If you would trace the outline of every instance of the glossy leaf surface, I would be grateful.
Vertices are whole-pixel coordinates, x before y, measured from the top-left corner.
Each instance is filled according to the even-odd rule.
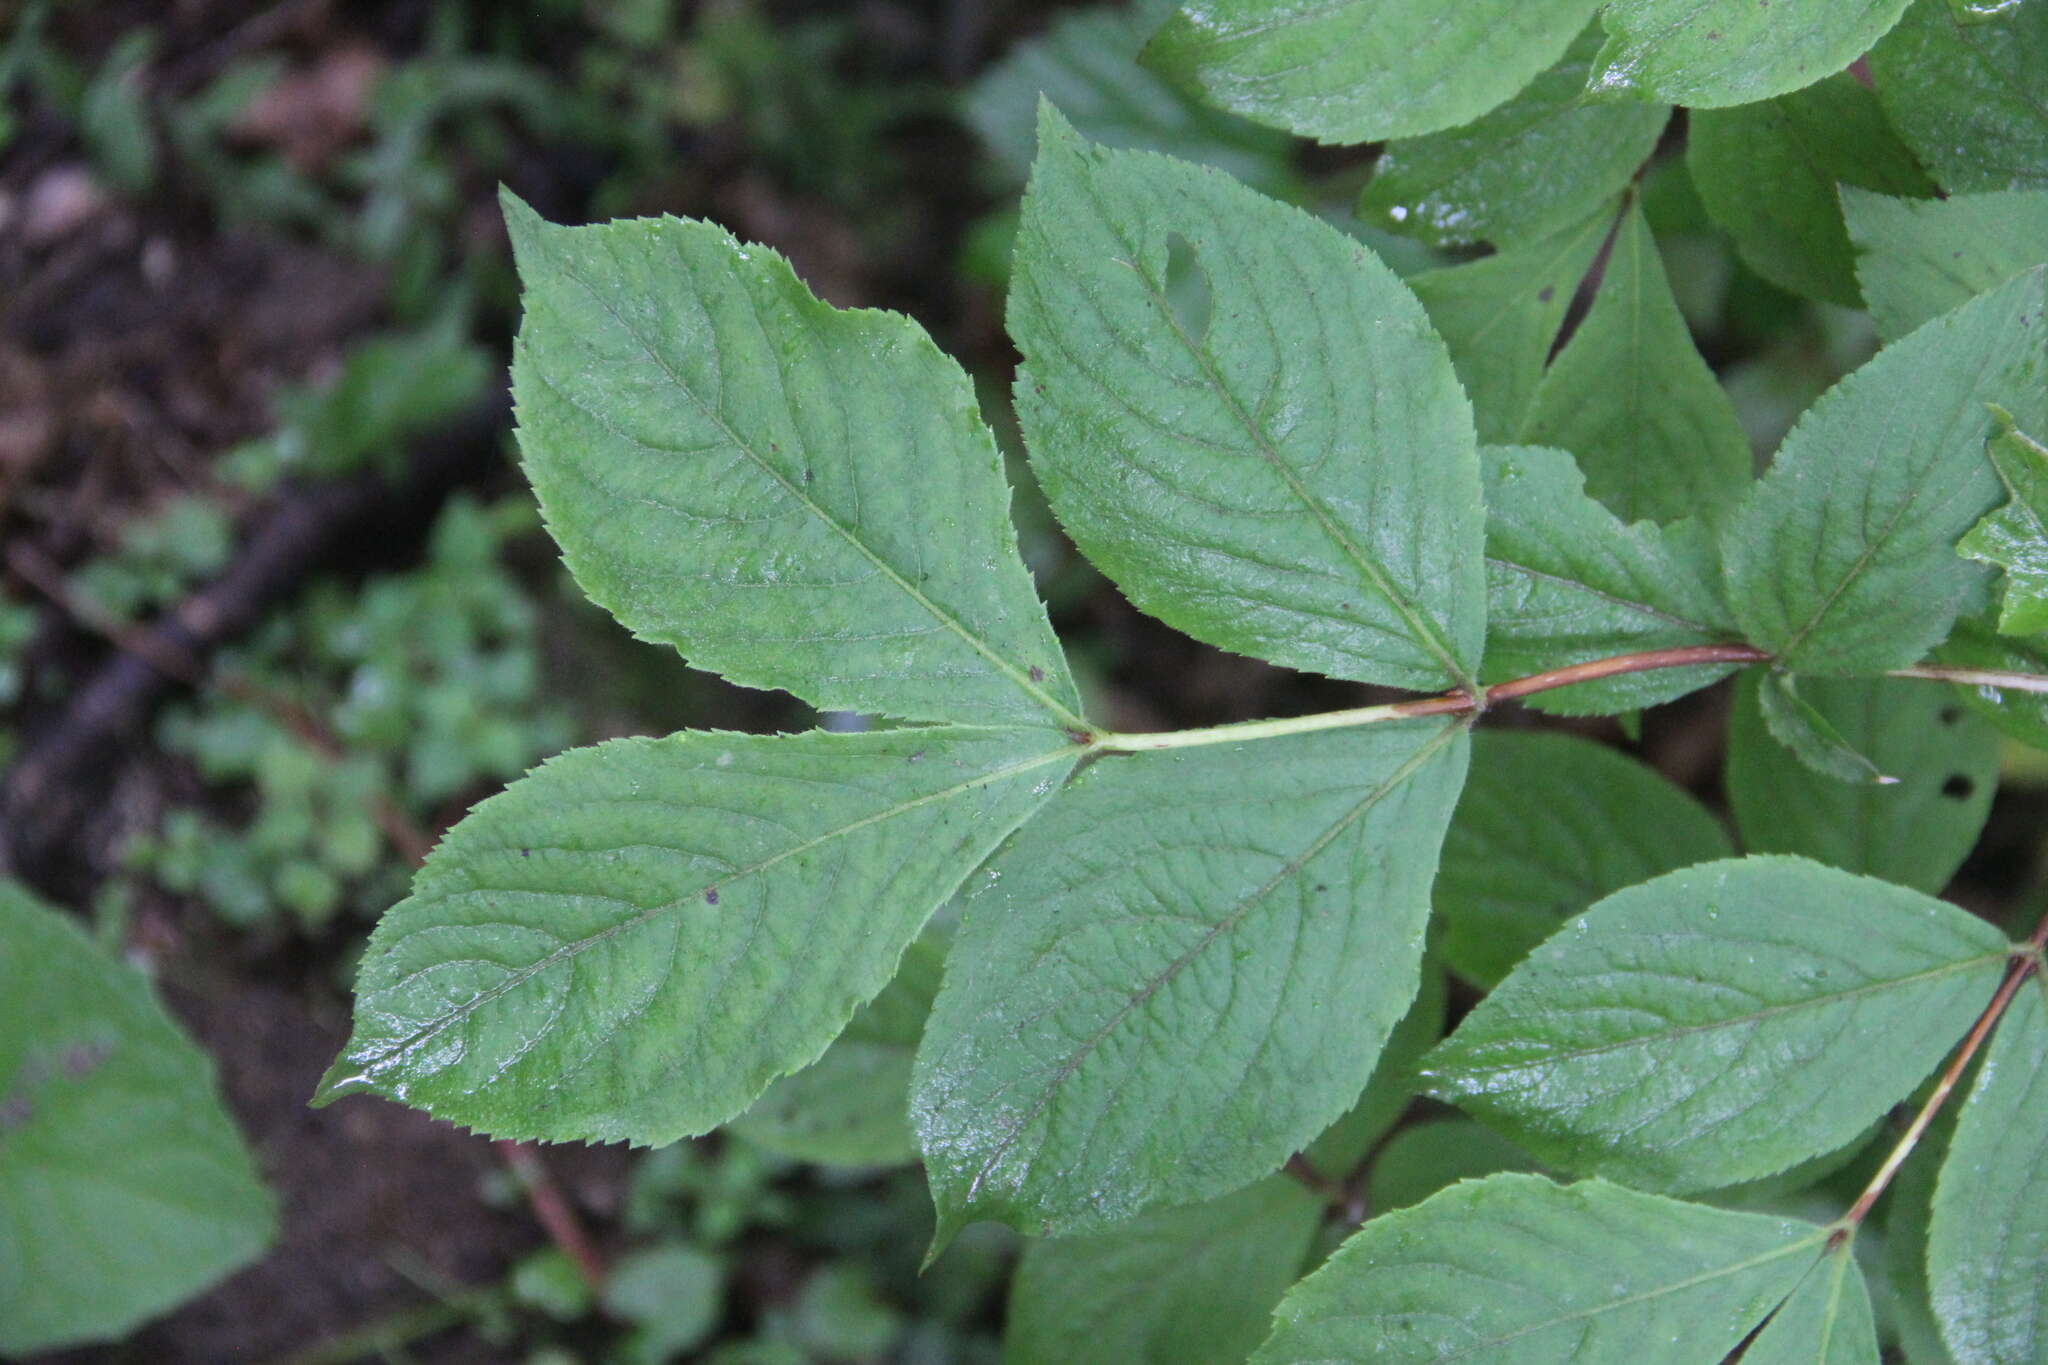
[[[912,1111],[944,1229],[985,1217],[1048,1236],[1097,1228],[1152,1206],[1214,1197],[1275,1169],[1353,1104],[1393,1026],[1415,997],[1431,876],[1466,764],[1463,725],[1428,719],[1261,741],[1105,758],[1089,766],[977,876],[917,1065]]]
[[[1678,868],[1727,857],[1734,851],[1726,835],[1704,806],[1646,765],[1604,745],[1564,733],[1481,731],[1474,738],[1474,764],[1446,837],[1434,898],[1442,929],[1441,952],[1448,966],[1473,985],[1490,989],[1564,922],[1614,892]]]
[[[1590,102],[1583,98],[1589,67],[1602,38],[1595,25],[1586,30],[1561,60],[1514,96],[1472,123],[1419,138],[1393,141],[1383,151],[1359,203],[1359,218],[1445,246],[1485,241],[1504,246],[1533,242],[1581,223],[1603,203],[1621,192],[1654,149],[1670,113],[1666,105]]]
[[[1548,1165],[1674,1192],[1711,1189],[1765,1176],[1848,1143],[1903,1096],[1953,1047],[1988,998],[2002,970],[2005,944],[1995,929],[1969,914],[1915,892],[1794,858],[1752,856],[1678,871],[1613,895],[1561,929],[1481,1003],[1423,1066],[1433,1092],[1497,1127]]]
[[[1389,1365],[1640,1365],[1651,1342],[1659,1365],[1718,1365],[1799,1283],[1820,1252],[1826,1231],[1794,1220],[1705,1208],[1592,1180],[1564,1187],[1534,1175],[1502,1174],[1453,1186],[1418,1205],[1372,1220],[1280,1303],[1274,1331],[1253,1365],[1315,1361]]]
[[[1595,12],[1600,0],[1476,0],[1453,7],[1389,5],[1377,0],[1329,0],[1308,6],[1290,0],[1230,0],[1226,3],[1184,3],[1146,48],[1145,62],[1213,106],[1330,143],[1358,143],[1428,133],[1471,121],[1507,99],[1558,58]]]
[[[2048,9],[2035,0],[1984,7],[1972,15],[1946,0],[1916,0],[1896,29],[1870,53],[1870,65],[1880,97],[1894,126],[1947,190],[1956,193],[2012,189],[2048,189],[2048,105],[2041,100],[2041,73],[2048,68]]]
[[[1791,432],[1722,537],[1730,600],[1747,638],[1795,672],[1814,674],[1873,672],[1915,663],[1942,638],[1991,570],[1955,555],[1954,543],[1996,504],[2001,487],[1983,449],[1995,426],[1987,404],[2004,403],[2024,428],[2048,428],[2048,302],[2044,302],[2044,272],[2036,269],[1895,342],[1824,395]]]
[[[2048,631],[2048,448],[2033,436],[2016,428],[2003,409],[1995,413],[2002,427],[1988,442],[1989,456],[2009,499],[1976,525],[1958,542],[1959,553],[2003,568],[1998,628],[2004,634],[2023,636]]]
[[[1758,5],[1749,0],[1609,0],[1600,15],[1609,40],[1590,83],[1595,91],[1707,108],[1744,104],[1799,90],[1847,67],[1899,20],[1908,0],[1782,0],[1776,5]]]
[[[707,1130],[743,1111],[775,1078],[810,1064],[893,974],[907,944],[966,875],[1057,786],[1078,753],[1056,732],[941,728],[767,736],[709,733],[615,741],[563,754],[479,807],[447,836],[419,871],[412,895],[381,920],[359,970],[355,1033],[323,1085],[323,1099],[368,1088],[495,1136],[660,1143]]]
[[[1092,148],[1048,108],[1041,121],[1041,153],[1023,209],[1009,323],[1026,360],[1017,380],[1018,409],[1033,462],[1058,517],[1083,551],[1142,609],[1207,642],[1293,667],[1421,689],[1441,688],[1475,674],[1484,630],[1480,480],[1470,412],[1443,347],[1413,295],[1364,246],[1308,215],[1259,196],[1215,172],[1157,156]],[[1185,317],[1165,287],[1176,245],[1207,284],[1205,317]]]
[[[140,974],[102,953],[72,920],[11,883],[0,883],[0,1225],[0,1353],[25,1355],[76,1343],[113,1339],[253,1260],[273,1237],[273,1204],[219,1099],[212,1062],[173,1025]]]
[[[677,646],[697,665],[749,685],[787,689],[817,706],[931,720],[1070,725],[1079,706],[1061,653],[1018,554],[998,452],[964,373],[910,320],[884,312],[834,309],[815,298],[780,256],[703,222],[651,218],[578,228],[553,227],[508,196],[506,215],[521,273],[525,314],[512,365],[522,453],[549,527],[583,590],[640,637]]]

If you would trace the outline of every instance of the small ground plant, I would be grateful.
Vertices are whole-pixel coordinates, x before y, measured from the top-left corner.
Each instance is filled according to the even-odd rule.
[[[320,1098],[373,1090],[501,1138],[665,1143],[739,1119],[795,1155],[879,1163],[921,1153],[938,1214],[934,1256],[966,1223],[997,1219],[1032,1237],[1011,1305],[1015,1360],[1875,1362],[1883,1335],[1917,1360],[2048,1360],[2047,924],[2010,933],[1935,897],[1977,838],[1997,776],[1996,736],[2048,742],[2048,120],[2024,91],[2048,54],[2048,5],[1632,1],[1294,8],[1234,0],[1175,13],[1145,49],[1153,70],[1241,115],[1334,142],[1387,141],[1360,208],[1383,227],[1494,253],[1401,280],[1361,238],[1186,160],[1098,145],[1047,104],[1016,235],[1007,321],[1024,358],[1014,394],[1032,469],[1072,541],[1142,611],[1223,650],[1416,696],[1327,713],[1147,735],[1097,725],[1018,555],[1000,457],[965,375],[907,318],[822,305],[777,255],[700,221],[553,227],[507,197],[526,310],[512,369],[524,459],[550,529],[583,589],[631,630],[735,681],[881,720],[861,733],[684,733],[570,750],[479,807],[436,850],[363,959],[353,1034]],[[1736,413],[1688,334],[1637,182],[1686,105],[1685,173],[1755,273],[1805,297],[1868,308],[1885,346],[1803,413],[1759,477]],[[1727,780],[1743,853],[1697,801],[1624,754],[1566,734],[1480,726],[1508,704],[1613,716],[1672,701],[1740,671]],[[1395,1130],[1418,1091],[1478,1120]],[[1483,996],[1444,1038],[1446,972]],[[1890,1191],[1882,1260],[1863,1230]]]

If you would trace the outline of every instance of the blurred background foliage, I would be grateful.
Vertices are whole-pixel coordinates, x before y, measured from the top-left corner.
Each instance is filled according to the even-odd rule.
[[[1014,455],[1000,296],[1041,91],[1092,139],[1203,160],[1357,233],[1404,275],[1469,258],[1352,219],[1374,150],[1323,150],[1192,105],[1131,61],[1165,7],[996,0],[538,0],[514,5],[478,0],[0,0],[0,759],[18,768],[54,749],[110,666],[138,656],[177,684],[112,760],[72,774],[77,812],[10,870],[90,915],[101,943],[146,968],[221,1067],[227,1095],[284,1207],[284,1234],[270,1258],[126,1342],[65,1357],[85,1360],[909,1362],[995,1361],[1015,1239],[979,1226],[920,1277],[931,1211],[896,1107],[945,948],[943,920],[822,1065],[783,1082],[729,1131],[652,1153],[561,1149],[545,1159],[609,1273],[601,1291],[526,1211],[532,1168],[420,1115],[361,1102],[314,1118],[302,1105],[343,1031],[354,955],[435,834],[508,779],[568,744],[680,727],[791,728],[817,719],[787,697],[742,693],[624,635],[568,585],[515,470],[499,403],[517,298],[494,194],[502,181],[558,222],[664,212],[710,217],[781,250],[828,300],[906,310],[968,367]],[[1819,391],[1875,349],[1865,314],[1787,295],[1740,262],[1667,144],[1639,186],[1680,306],[1762,459]],[[1140,617],[1073,554],[1013,459],[1022,542],[1097,715],[1119,729],[1190,725],[1359,703],[1363,690],[1211,652]],[[479,412],[483,454],[267,588],[274,601],[208,658],[150,656],[141,634],[190,615],[266,530],[337,488],[400,487]],[[1721,689],[1631,723],[1579,722],[1720,805]],[[2040,778],[2013,752],[1991,830],[1953,894],[1998,904],[2034,887]],[[1509,1155],[1398,1133],[1373,1198],[1400,1204]]]

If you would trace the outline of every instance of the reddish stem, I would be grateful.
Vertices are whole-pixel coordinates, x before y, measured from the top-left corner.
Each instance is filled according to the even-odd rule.
[[[530,1144],[500,1139],[492,1143],[504,1161],[522,1183],[537,1221],[557,1247],[569,1258],[593,1293],[601,1292],[608,1274],[602,1255],[587,1234],[567,1196],[548,1171],[538,1151]]]

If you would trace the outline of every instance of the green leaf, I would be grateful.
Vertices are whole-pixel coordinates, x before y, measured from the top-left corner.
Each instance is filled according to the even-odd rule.
[[[1238,1365],[1265,1338],[1273,1308],[1297,1276],[1324,1214],[1322,1202],[1289,1176],[1272,1176],[1231,1195],[1186,1207],[1153,1211],[1101,1234],[1036,1241],[1025,1251],[1010,1298],[1003,1358],[1011,1365]]]
[[[1312,1167],[1337,1177],[1350,1170],[1398,1124],[1420,1091],[1416,1063],[1444,1037],[1448,1000],[1446,974],[1431,955],[1424,958],[1421,982],[1413,1003],[1389,1036],[1356,1103],[1303,1152]]]
[[[1925,682],[1878,679],[1805,679],[1800,694],[1852,747],[1897,783],[1846,782],[1817,773],[1769,736],[1757,706],[1761,671],[1753,670],[1740,681],[1730,723],[1725,787],[1745,846],[1751,852],[1800,854],[1851,872],[1866,874],[1935,894],[1945,887],[1981,833],[1998,779],[1998,744],[1989,727],[1964,711],[1946,689]]]
[[[2048,1059],[2048,987],[2038,975],[2026,983],[1998,1027],[1957,1123],[1936,1190],[1929,1229],[1927,1264],[1934,1307],[1948,1348],[1959,1365],[2030,1365],[2048,1356],[2048,1223]]]
[[[1531,242],[1570,228],[1627,187],[1632,177],[1654,150],[1670,112],[1667,105],[1591,103],[1582,98],[1590,65],[1601,40],[1597,26],[1589,26],[1561,60],[1510,99],[1471,123],[1419,138],[1394,141],[1384,149],[1359,203],[1359,218],[1443,245],[1488,241],[1505,246]]]
[[[1486,447],[1482,452],[1488,510],[1487,532],[1488,638],[1483,677],[1490,683],[1623,653],[1735,640],[1737,633],[1720,592],[1717,553],[1710,536],[1697,523],[1683,522],[1663,528],[1647,523],[1626,524],[1584,493],[1584,478],[1568,453],[1537,447]],[[1544,708],[1569,713],[1610,713],[1664,702],[1706,686],[1731,670],[1730,664],[1632,674],[1561,689],[1537,699]]]
[[[2048,639],[2017,640],[1997,634],[1989,625],[1965,619],[1935,655],[1937,662],[1948,667],[2048,675]],[[1956,685],[1950,695],[2007,735],[2037,749],[2048,749],[2048,694],[1973,684]]]
[[[1846,72],[1781,98],[1727,109],[1695,111],[1688,125],[1687,166],[1712,219],[1730,234],[1743,261],[1764,278],[1792,292],[1849,307],[1861,306],[1853,255],[1837,186],[1853,186],[1894,195],[1928,196],[1935,189],[1889,127],[1872,91]]]
[[[1844,784],[1890,786],[1901,780],[1885,771],[1843,735],[1830,718],[1800,695],[1798,677],[1772,669],[1760,682],[1752,695],[1767,733],[1811,772]]]
[[[1915,663],[1947,634],[1958,613],[1991,572],[1954,555],[1955,541],[1993,506],[2000,485],[1982,449],[1993,424],[1986,404],[2002,402],[2030,429],[2048,428],[2048,304],[2044,304],[2044,271],[2037,269],[1928,324],[1892,345],[1823,395],[1785,439],[1772,466],[1725,529],[1722,542],[1731,602],[1750,642],[1775,654],[1780,667],[1804,674],[1871,673]]]
[[[1562,1187],[1538,1176],[1509,1173],[1454,1185],[1423,1203],[1371,1221],[1280,1303],[1273,1332],[1253,1365],[1353,1362],[1379,1365],[1640,1365],[1650,1348],[1658,1365],[1718,1365],[1771,1310],[1793,1292],[1821,1250],[1827,1231],[1792,1219],[1723,1211],[1640,1193],[1595,1180]]]
[[[1482,989],[1491,989],[1562,923],[1613,892],[1681,867],[1728,857],[1734,848],[1706,807],[1646,765],[1600,743],[1557,732],[1480,731],[1474,738],[1474,765],[1447,833],[1434,898],[1443,934],[1439,950],[1454,973]]]
[[[1393,1136],[1376,1156],[1368,1179],[1366,1204],[1375,1217],[1422,1202],[1435,1193],[1459,1182],[1503,1172],[1535,1172],[1535,1164],[1525,1152],[1488,1128],[1467,1118],[1435,1119],[1405,1127]]]
[[[1624,217],[1591,309],[1539,384],[1520,439],[1571,451],[1585,475],[1587,491],[1625,520],[1667,521],[1696,515],[1715,525],[1752,482],[1753,456],[1731,403],[1698,351],[1672,294],[1656,244],[1638,206],[1631,206]]]
[[[72,919],[44,905],[14,883],[0,882],[0,1211],[0,1353],[26,1355],[67,1345],[115,1338],[252,1261],[273,1238],[273,1205],[219,1100],[212,1063],[171,1022],[140,975],[98,951]]]
[[[1554,237],[1463,264],[1419,273],[1408,280],[1446,344],[1456,372],[1473,405],[1477,429],[1482,441],[1510,441],[1519,431],[1570,304],[1608,232],[1613,214],[1607,208]]]
[[[1956,1365],[1941,1341],[1940,1329],[1933,1315],[1927,1271],[1927,1228],[1938,1175],[1953,1132],[1956,1106],[1946,1106],[1936,1116],[1879,1206],[1883,1218],[1882,1277],[1890,1337],[1907,1365]]]
[[[2031,267],[2048,262],[2048,191],[2010,192],[1955,196],[1944,200],[1896,199],[1844,186],[1841,196],[1848,232],[1855,249],[1861,291],[1881,336],[1892,341]]]
[[[1484,635],[1483,518],[1472,416],[1442,346],[1414,297],[1368,249],[1324,223],[1204,169],[1149,154],[1092,148],[1048,107],[1041,119],[1041,154],[1023,208],[1008,320],[1026,360],[1017,380],[1018,409],[1035,469],[1060,520],[1084,552],[1143,610],[1213,645],[1336,676],[1429,690],[1471,680]],[[1174,256],[1186,257],[1207,282],[1206,318],[1185,317],[1165,287]]]
[[[386,914],[372,937],[358,976],[355,1033],[323,1083],[321,1100],[370,1089],[497,1137],[661,1143],[708,1130],[738,1114],[776,1078],[811,1063],[893,974],[907,944],[964,877],[1056,787],[1079,754],[1052,732],[940,727],[851,734],[750,735],[709,733],[614,741],[563,754],[479,807],[447,836],[418,873],[411,897]]]
[[[1429,720],[1105,758],[1091,765],[1000,852],[976,884],[916,1066],[912,1113],[940,1214],[941,1236],[971,1219],[994,1218],[1049,1235],[1093,1229],[1153,1206],[1214,1197],[1275,1169],[1356,1101],[1391,1030],[1416,993],[1430,878],[1466,763],[1463,724]]]
[[[915,1160],[917,1148],[908,1123],[908,1094],[913,1056],[942,977],[944,949],[928,935],[907,949],[896,975],[877,997],[861,1008],[820,1058],[802,1070],[774,1081],[748,1111],[728,1125],[728,1130],[779,1155],[818,1163],[852,1165],[906,1164]]]
[[[1869,1292],[1855,1260],[1852,1243],[1846,1241],[1823,1256],[1741,1356],[1743,1365],[1878,1365],[1880,1356]]]
[[[521,274],[525,312],[511,371],[525,466],[565,560],[586,593],[640,637],[677,646],[697,665],[751,686],[785,688],[817,706],[934,720],[1076,725],[1078,702],[1060,650],[1017,553],[999,455],[965,376],[912,321],[884,312],[833,309],[815,299],[776,252],[740,243],[712,224],[663,218],[568,229],[550,226],[508,194],[505,212]]]
[[[2048,105],[2041,97],[2041,73],[2048,68],[2048,9],[2036,1],[2002,6],[1999,11],[1962,20],[1945,0],[1917,0],[1894,31],[1869,54],[1879,97],[1894,127],[1947,191],[1954,193],[2012,189],[2048,189]]]
[[[1908,0],[1783,0],[1777,5],[1760,5],[1751,0],[1608,0],[1600,19],[1610,37],[1590,82],[1593,91],[1707,108],[1746,104],[1799,90],[1847,67],[1898,22]]]
[[[1289,162],[1292,140],[1284,133],[1245,122],[1196,103],[1156,74],[1135,65],[1140,50],[1171,5],[1151,0],[1138,4],[1068,11],[1059,14],[1041,35],[1019,43],[977,78],[964,99],[964,115],[1008,175],[1022,184],[1035,156],[1034,119],[1041,96],[1059,108],[1086,137],[1107,146],[1161,152],[1215,167],[1266,192],[1289,198],[1300,182]]]
[[[1329,143],[1351,144],[1419,135],[1469,122],[1507,99],[1560,57],[1597,8],[1600,0],[1472,0],[1454,7],[1388,5],[1376,0],[1326,0],[1306,7],[1295,0],[1227,0],[1223,3],[1184,3],[1145,49],[1144,62],[1211,105]]]
[[[636,1326],[634,1337],[640,1360],[665,1361],[700,1344],[716,1328],[722,1307],[724,1268],[714,1256],[686,1244],[667,1244],[644,1249],[626,1256],[613,1268],[605,1286],[604,1299],[607,1312]]]
[[[1611,896],[1560,930],[1482,1002],[1424,1064],[1431,1090],[1505,1132],[1545,1164],[1674,1192],[1711,1189],[1765,1176],[1850,1142],[1932,1070],[1976,1017],[2001,973],[2007,945],[1995,929],[1965,912],[1906,889],[1789,857],[1751,857],[1681,870]]]
[[[2009,413],[1997,408],[1993,413],[2001,428],[1987,444],[1988,455],[2010,499],[1971,529],[1958,543],[1958,553],[2005,569],[1998,629],[2008,635],[2028,635],[2048,631],[2048,447],[2016,428]]]

